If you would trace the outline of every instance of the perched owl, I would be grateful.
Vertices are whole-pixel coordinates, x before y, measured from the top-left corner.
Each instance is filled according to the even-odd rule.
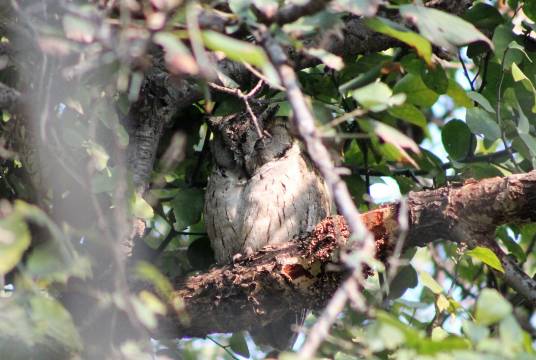
[[[205,224],[216,259],[220,263],[230,263],[236,254],[245,254],[259,249],[269,244],[287,242],[297,234],[312,230],[316,224],[330,214],[330,201],[326,185],[302,149],[299,143],[290,133],[288,122],[274,116],[277,109],[269,106],[259,117],[259,123],[263,130],[263,136],[259,137],[258,132],[246,113],[237,116],[221,117],[211,119],[214,136],[211,146],[214,162],[214,166],[208,182],[204,207]],[[290,313],[271,328],[264,327],[263,341],[277,348],[285,348],[289,342],[289,321],[296,322],[296,314]],[[286,332],[277,327],[286,326]],[[270,332],[280,338],[275,340]]]

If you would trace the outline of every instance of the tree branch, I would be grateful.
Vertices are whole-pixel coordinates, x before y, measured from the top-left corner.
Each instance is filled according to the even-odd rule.
[[[231,332],[248,329],[258,324],[273,321],[289,309],[322,309],[341,283],[349,275],[347,271],[338,271],[343,265],[334,260],[339,249],[351,246],[347,242],[349,232],[345,221],[340,217],[326,218],[311,232],[284,244],[266,247],[249,257],[234,264],[212,269],[207,273],[190,277],[176,283],[176,290],[173,295],[173,303],[181,302],[184,308],[176,315],[162,317],[158,336],[165,337],[203,336],[216,332]],[[479,246],[489,247],[499,255],[505,269],[504,280],[532,303],[536,303],[536,283],[521,270],[509,256],[503,254],[493,237],[483,237],[478,234],[488,234],[489,230],[503,224],[519,224],[536,221],[536,170],[530,173],[468,182],[462,186],[451,186],[429,191],[411,192],[408,196],[409,227],[404,247],[424,246],[439,239],[444,239],[466,244],[470,247]],[[395,247],[399,232],[398,221],[399,204],[390,204],[361,215],[362,222],[374,236],[376,245],[376,257],[385,262]]]

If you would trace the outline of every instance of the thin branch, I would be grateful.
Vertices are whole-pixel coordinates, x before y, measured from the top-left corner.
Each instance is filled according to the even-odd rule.
[[[504,52],[502,56],[501,65],[501,74],[497,85],[496,92],[496,117],[500,130],[500,138],[506,150],[507,148],[509,157],[517,171],[522,172],[514,157],[513,153],[511,149],[508,145],[504,132],[502,119],[501,112],[502,88],[503,83],[505,74],[504,67],[506,56],[509,50],[509,47]]]
[[[347,220],[351,231],[355,237],[356,250],[363,253],[361,259],[372,258],[374,253],[374,242],[372,236],[365,226],[345,184],[338,174],[327,150],[323,143],[315,126],[315,121],[299,86],[297,78],[292,67],[287,64],[287,58],[281,47],[273,38],[265,34],[264,45],[279,74],[287,93],[287,97],[294,113],[293,120],[300,135],[306,146],[308,153],[325,180],[337,205],[338,209]],[[300,354],[304,358],[310,358],[315,354],[318,347],[325,338],[331,325],[336,318],[336,314],[344,307],[349,296],[350,285],[356,288],[357,283],[356,273],[362,271],[362,261],[356,261],[353,274],[336,293],[321,316],[321,321],[317,322],[311,332],[315,336],[309,336]]]
[[[226,87],[210,82],[207,84],[212,88],[216,90],[230,94],[236,96],[241,99],[244,103],[247,111],[255,127],[257,134],[259,138],[263,138],[263,134],[257,117],[253,111],[250,104],[250,99],[257,93],[261,90],[261,89],[264,82],[261,78],[258,82],[253,89],[251,89],[246,95],[238,88],[230,88]]]
[[[217,341],[212,337],[211,336],[207,336],[207,338],[219,347],[223,349],[231,358],[235,360],[239,360],[239,358],[235,356],[233,352],[228,349],[229,345],[226,346],[222,344]]]
[[[470,85],[472,91],[475,91],[474,84],[474,79],[471,79],[468,70],[464,61],[462,57],[460,52],[458,52],[458,58],[462,66],[464,73],[465,76]]]
[[[372,251],[373,247],[372,237],[365,227],[361,220],[360,215],[345,184],[339,176],[333,164],[328,151],[324,145],[315,126],[315,120],[308,106],[304,96],[299,86],[296,75],[292,67],[287,64],[287,57],[280,45],[268,35],[264,40],[264,45],[271,59],[279,73],[280,77],[287,92],[287,96],[294,113],[293,120],[310,156],[324,178],[329,187],[340,212],[347,219],[352,233],[356,236],[356,240],[361,251]]]

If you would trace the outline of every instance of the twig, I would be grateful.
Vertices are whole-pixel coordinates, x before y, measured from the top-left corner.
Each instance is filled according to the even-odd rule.
[[[356,251],[360,251],[364,255],[360,258],[372,258],[374,253],[374,239],[361,220],[360,215],[353,201],[345,184],[339,176],[327,150],[322,141],[315,126],[314,118],[307,104],[304,96],[298,84],[297,78],[292,67],[287,64],[287,57],[280,45],[272,37],[265,33],[262,39],[266,50],[279,73],[287,93],[287,97],[294,113],[293,120],[299,134],[305,143],[308,153],[325,180],[328,186],[340,212],[347,220],[349,227],[355,238]],[[357,283],[356,276],[351,276],[337,291],[319,320],[313,328],[311,334],[316,334],[308,338],[300,354],[304,358],[310,358],[314,356],[318,347],[325,338],[329,328],[335,319],[338,312],[342,310],[348,299],[350,286],[356,287]],[[361,272],[362,261],[357,261],[354,265],[354,275]]]
[[[220,343],[214,339],[210,336],[207,336],[208,339],[221,348],[229,355],[232,359],[239,360],[239,358],[235,356],[233,352],[228,349],[229,346],[228,345],[226,346]]]
[[[460,52],[458,52],[458,58],[462,66],[464,73],[464,74],[470,85],[472,91],[475,91],[474,84],[474,79],[471,79],[470,74],[469,76],[468,70],[462,57]]]
[[[335,322],[338,315],[344,308],[349,298],[351,292],[355,292],[359,284],[358,279],[355,275],[362,270],[360,269],[354,268],[354,274],[347,279],[337,290],[324,310],[321,315],[308,333],[309,333],[307,340],[299,352],[299,357],[303,359],[313,359],[318,348],[326,338],[328,336],[331,325]]]
[[[497,97],[496,104],[496,117],[498,124],[500,128],[500,136],[504,146],[508,151],[509,157],[517,171],[522,172],[513,155],[513,153],[507,143],[502,125],[501,108],[502,85],[504,78],[504,64],[509,48],[504,51],[501,62],[501,75],[497,86],[496,99]]]
[[[484,154],[471,157],[457,162],[467,164],[479,162],[492,162],[509,155],[509,149],[505,149],[489,154]],[[385,172],[370,170],[364,168],[353,166],[349,164],[343,164],[341,165],[348,168],[352,170],[352,174],[362,175],[379,176],[389,176]],[[423,175],[429,174],[429,172],[425,171],[406,168],[396,169],[398,168],[392,168],[388,171],[397,175],[404,175],[408,176]],[[452,168],[453,165],[452,162],[447,162],[441,165],[441,170],[446,170]]]
[[[334,119],[328,123],[323,126],[323,128],[331,128],[337,126],[342,123],[350,119],[355,117],[359,117],[364,115],[368,112],[366,110],[359,108],[357,108],[352,111],[344,114]]]
[[[283,87],[278,84],[271,81],[261,73],[248,63],[244,62],[242,62],[245,68],[255,75],[257,77],[262,80],[271,87],[281,91],[282,91],[286,90]]]
[[[260,79],[256,85],[249,92],[245,94],[238,88],[235,89],[226,87],[210,82],[207,84],[212,88],[219,91],[233,95],[241,99],[244,103],[247,111],[251,118],[256,130],[257,134],[260,139],[264,137],[257,117],[253,111],[250,104],[250,100],[255,94],[259,92],[262,87],[264,80]]]

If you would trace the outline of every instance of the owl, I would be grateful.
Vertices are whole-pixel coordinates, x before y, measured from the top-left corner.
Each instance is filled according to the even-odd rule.
[[[287,242],[296,235],[313,229],[316,224],[330,214],[330,200],[326,185],[297,140],[291,134],[288,121],[274,116],[277,108],[271,106],[264,110],[258,119],[262,132],[261,136],[247,113],[234,116],[212,118],[210,121],[214,134],[211,147],[214,163],[206,190],[204,212],[205,224],[217,263],[230,263],[237,254],[247,254],[270,244]],[[271,330],[265,326],[264,336],[273,347],[284,348],[283,342],[289,342],[289,334],[274,326]],[[296,314],[289,313],[287,317],[280,321],[290,329],[290,322]],[[282,339],[271,339],[270,331]]]

